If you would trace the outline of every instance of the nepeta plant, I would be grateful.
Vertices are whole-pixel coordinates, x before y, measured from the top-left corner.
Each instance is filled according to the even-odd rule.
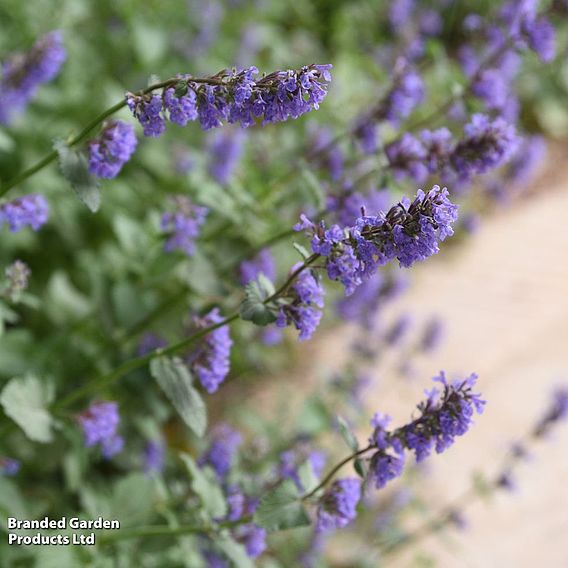
[[[387,556],[441,527],[464,525],[464,504],[449,504],[415,533],[400,529],[402,513],[412,515],[415,485],[423,483],[421,463],[457,443],[468,445],[467,434],[486,403],[476,389],[477,375],[449,379],[442,371],[406,423],[392,425],[388,415],[376,413],[368,426],[374,367],[391,357],[394,378],[423,385],[414,363],[434,352],[451,331],[424,299],[424,314],[399,308],[418,263],[446,262],[449,248],[457,251],[487,210],[523,195],[545,154],[545,117],[527,77],[536,75],[548,105],[562,87],[546,73],[560,77],[566,2],[506,1],[471,14],[460,3],[449,20],[446,2],[394,1],[375,8],[374,18],[366,18],[365,1],[326,6],[326,16],[303,9],[283,18],[285,10],[215,0],[188,6],[189,16],[166,5],[149,19],[141,5],[135,15],[96,6],[68,11],[68,30],[43,34],[26,54],[3,57],[0,93],[0,223],[3,238],[0,289],[0,402],[5,415],[1,418],[0,493],[11,497],[0,504],[11,515],[20,515],[21,503],[34,502],[27,515],[116,516],[124,524],[118,533],[98,532],[94,550],[69,553],[73,565],[129,562],[147,565],[230,566],[327,566],[326,544],[342,529]],[[321,388],[295,381],[290,362],[313,357],[297,343],[316,339],[324,326],[343,338],[338,320],[349,322],[352,343],[345,367],[328,361],[331,375]],[[561,388],[547,411],[493,477],[476,485],[475,495],[516,486],[516,466],[528,456],[528,443],[541,439],[567,414],[566,392]],[[274,371],[299,394],[300,406],[290,396],[279,415],[254,397],[257,385],[268,385]],[[57,160],[61,174],[91,212],[74,205],[57,174],[46,169]],[[299,62],[328,58],[337,66],[313,64],[261,74],[252,62],[269,69],[284,69]],[[149,70],[195,70],[142,82]],[[86,18],[104,41],[76,35]],[[22,565],[46,562],[39,552],[23,551]],[[53,150],[27,168],[21,166],[52,143]],[[26,43],[11,32],[0,47]],[[25,26],[26,33],[46,25],[38,20]],[[113,92],[117,104],[100,109]]]

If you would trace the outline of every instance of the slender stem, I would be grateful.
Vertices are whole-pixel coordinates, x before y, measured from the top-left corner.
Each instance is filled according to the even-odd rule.
[[[182,350],[197,340],[215,330],[231,323],[240,317],[238,312],[219,322],[201,330],[178,342],[167,347],[156,350],[142,356],[128,360],[108,373],[99,376],[86,383],[63,398],[54,406],[54,410],[59,410],[80,399],[86,396],[94,393],[127,374],[145,365],[155,358],[174,354]]]
[[[303,270],[307,268],[317,260],[321,256],[318,254],[313,254],[305,260],[304,263],[291,273],[287,280],[270,296],[263,301],[264,304],[267,304],[272,301],[283,295],[287,291],[290,286]]]
[[[159,317],[172,308],[185,298],[188,293],[187,288],[182,288],[174,295],[169,296],[157,306],[129,328],[120,333],[114,338],[114,342],[120,346],[143,331]]]
[[[126,361],[108,373],[96,377],[62,398],[52,408],[57,411],[80,399],[92,394],[112,383],[129,373],[145,365],[155,358],[174,354],[184,349],[194,342],[215,330],[230,324],[240,318],[239,311],[219,322],[202,329],[178,342],[167,347],[161,348],[141,356]],[[288,288],[301,272],[317,259],[320,255],[314,254],[292,273],[280,288],[273,294],[264,300],[265,305],[274,300],[286,292]]]
[[[8,191],[25,180],[44,168],[57,159],[58,155],[57,151],[53,150],[38,162],[6,182],[0,188],[0,197],[4,196]],[[103,112],[86,125],[78,134],[70,139],[66,144],[70,147],[74,146],[84,140],[92,130],[93,130],[107,118],[126,106],[126,99],[123,99]],[[137,93],[140,96],[150,93],[158,89],[174,85],[181,80],[177,78],[172,78],[167,80],[153,84]],[[218,79],[208,78],[191,78],[191,81],[197,83],[216,84],[220,84]]]
[[[253,520],[251,516],[247,516],[235,521],[227,521],[212,525],[184,525],[177,527],[173,527],[157,525],[153,525],[122,530],[119,532],[103,534],[97,537],[98,542],[103,545],[111,543],[115,541],[136,538],[162,536],[175,536],[200,533],[213,534],[224,528],[231,528],[238,525],[250,522]],[[350,455],[345,458],[335,466],[318,486],[309,493],[302,497],[302,500],[307,500],[315,494],[328,483],[339,470],[350,461],[374,448],[374,444],[369,446]]]
[[[302,497],[302,500],[306,500],[310,498],[314,495],[321,489],[326,486],[340,469],[345,465],[351,461],[355,459],[361,455],[371,450],[375,449],[375,445],[371,444],[370,445],[351,454],[342,460],[335,466],[334,466],[322,481],[312,490],[308,493]]]
[[[458,511],[464,509],[474,501],[483,495],[474,484],[451,504],[447,505],[428,520],[416,529],[404,535],[398,540],[389,544],[382,548],[381,554],[385,557],[397,552],[402,548],[419,541],[448,524],[452,521],[453,514]],[[523,459],[522,456],[516,454],[510,451],[505,456],[496,476],[489,486],[490,491],[494,491],[500,488],[499,481],[503,473],[510,471],[514,465]],[[533,431],[525,435],[522,439],[521,445],[528,444],[540,437]]]
[[[447,506],[436,514],[430,519],[413,531],[404,535],[398,540],[384,547],[381,552],[382,557],[390,556],[402,548],[420,541],[421,540],[436,531],[437,531],[450,522],[454,513],[464,508],[473,500],[478,496],[474,489],[470,489],[459,498],[451,505]]]
[[[57,159],[58,155],[58,151],[54,150],[37,163],[4,184],[0,188],[0,197],[4,196],[9,190],[45,167]],[[108,109],[94,119],[77,135],[71,139],[67,143],[69,147],[76,145],[81,141],[95,128],[107,118],[122,108],[126,105],[126,101],[121,101]]]

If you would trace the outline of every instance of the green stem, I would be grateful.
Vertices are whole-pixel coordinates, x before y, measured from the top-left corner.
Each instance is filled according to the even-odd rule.
[[[145,365],[155,358],[174,354],[182,350],[197,340],[215,330],[231,323],[240,317],[238,312],[221,321],[201,330],[178,342],[169,346],[129,360],[120,365],[108,373],[99,376],[80,387],[58,401],[58,403],[54,406],[54,410],[59,410],[84,397],[93,394],[127,374]]]
[[[128,360],[111,371],[92,379],[62,398],[54,405],[53,410],[57,411],[80,399],[93,394],[127,374],[143,366],[158,357],[176,354],[184,349],[197,340],[217,329],[230,324],[241,316],[236,312],[230,316],[217,323],[202,329],[178,342],[167,347],[158,349],[142,356]],[[301,272],[316,260],[320,255],[314,254],[292,273],[280,288],[272,295],[264,300],[265,304],[271,302],[286,292],[289,287]]]
[[[382,548],[381,555],[383,558],[391,555],[399,551],[400,549],[416,543],[434,532],[438,531],[446,525],[451,522],[452,516],[455,512],[465,508],[478,496],[476,490],[470,490],[465,493],[452,505],[446,507],[432,518],[413,531],[402,536],[401,538]]]
[[[25,170],[4,184],[0,188],[0,197],[4,196],[11,189],[47,166],[57,159],[58,155],[58,151],[54,150],[34,165]],[[103,112],[86,125],[80,133],[70,139],[66,144],[70,147],[75,146],[86,138],[88,134],[104,121],[107,118],[126,106],[126,98]],[[174,78],[151,85],[137,93],[140,96],[151,92],[157,89],[169,86],[178,82],[180,80]],[[208,83],[214,81],[207,79],[192,79],[192,81],[200,83]]]
[[[293,282],[299,275],[303,271],[316,261],[320,256],[319,254],[313,254],[305,260],[300,267],[293,271],[285,282],[270,296],[263,301],[264,304],[267,304],[273,301],[287,292],[288,289]]]
[[[308,493],[303,496],[302,501],[307,500],[313,496],[321,489],[325,487],[342,467],[351,461],[371,450],[375,449],[376,445],[371,444],[370,445],[353,453],[349,455],[338,463],[337,465],[333,467],[323,480],[312,490]]]
[[[40,161],[4,184],[0,188],[0,197],[4,196],[10,189],[19,184],[57,159],[58,155],[57,151],[53,150]],[[75,145],[82,141],[89,133],[107,118],[122,108],[126,105],[126,101],[121,101],[108,109],[94,119],[77,135],[68,141],[67,145],[70,147]]]

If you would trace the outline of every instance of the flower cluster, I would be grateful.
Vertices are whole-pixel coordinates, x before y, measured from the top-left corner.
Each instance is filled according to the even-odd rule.
[[[253,259],[249,260],[243,261],[239,267],[240,279],[241,284],[245,285],[254,280],[262,273],[270,280],[274,280],[276,273],[276,268],[273,256],[269,249],[262,249]]]
[[[418,138],[407,132],[384,149],[390,166],[396,178],[407,176],[422,184],[430,175],[438,175],[446,181],[468,181],[472,176],[482,174],[499,167],[507,162],[513,157],[519,141],[513,126],[500,117],[493,120],[483,114],[473,114],[470,123],[465,125],[463,138],[456,143],[448,129],[442,128],[433,131],[423,130]]]
[[[346,294],[350,295],[366,279],[375,274],[377,268],[397,258],[402,267],[407,267],[438,252],[439,248],[438,242],[453,234],[452,224],[457,220],[457,207],[449,199],[447,189],[434,186],[427,194],[420,190],[412,203],[406,198],[386,212],[373,216],[363,215],[357,219],[353,227],[342,229],[337,224],[327,229],[322,221],[317,227],[307,217],[302,216],[300,223],[295,226],[296,230],[307,230],[312,236],[311,244],[313,252],[325,257],[327,273],[331,280],[338,280],[344,285]]]
[[[357,117],[354,123],[354,134],[360,143],[361,149],[365,154],[372,154],[379,148],[379,123],[386,120],[396,127],[400,121],[408,117],[414,109],[418,105],[424,100],[425,96],[424,84],[420,75],[405,57],[398,57],[394,63],[392,77],[392,86],[383,98],[369,111]]]
[[[305,491],[299,472],[299,467],[302,462],[308,462],[313,474],[317,478],[321,477],[326,460],[326,455],[322,452],[315,450],[309,452],[306,459],[305,452],[299,451],[288,450],[281,453],[277,470],[278,477],[282,479],[289,479],[294,482],[299,491]]]
[[[237,526],[233,531],[233,535],[237,541],[244,545],[246,552],[249,557],[254,559],[261,555],[266,548],[266,538],[267,534],[266,530],[253,523],[248,523]]]
[[[334,143],[334,135],[331,129],[310,124],[308,131],[311,148],[308,155],[315,156],[314,161],[328,172],[332,181],[337,181],[341,179],[344,171],[344,162],[345,158],[342,150],[338,145]]]
[[[555,391],[551,405],[537,424],[534,430],[534,435],[537,437],[544,437],[557,422],[568,418],[568,387],[564,386],[565,387],[560,387]]]
[[[441,392],[435,388],[426,393],[428,398],[417,406],[420,416],[408,424],[393,431],[387,429],[390,418],[377,413],[371,423],[375,429],[370,442],[377,450],[371,459],[369,475],[377,489],[384,487],[389,481],[401,475],[404,467],[405,457],[405,450],[414,451],[417,463],[429,456],[433,448],[440,454],[454,443],[456,437],[461,436],[467,432],[473,422],[473,412],[482,413],[485,403],[478,394],[471,392],[478,377],[474,373],[466,379],[459,379],[449,382],[442,371],[434,380],[443,386]]]
[[[85,411],[78,415],[77,419],[83,430],[86,447],[90,447],[100,444],[103,456],[108,459],[122,451],[124,444],[124,439],[117,432],[120,421],[117,402],[95,402]]]
[[[145,445],[143,455],[144,469],[145,473],[150,474],[159,473],[163,470],[165,463],[165,451],[166,449],[164,443],[160,440],[154,440],[149,442]]]
[[[28,287],[28,280],[31,274],[31,271],[25,263],[19,260],[16,260],[5,269],[6,281],[5,287],[2,291],[2,295],[14,300]]]
[[[529,436],[521,442],[518,441],[511,444],[509,455],[502,468],[495,478],[494,483],[496,488],[505,490],[510,492],[516,490],[517,486],[515,474],[515,468],[519,462],[530,461],[531,455],[528,448],[530,443],[548,436],[550,432],[560,421],[568,419],[568,388],[565,384],[558,387],[553,393],[552,399],[546,411],[543,415],[536,423]]]
[[[116,177],[124,165],[130,158],[134,152],[137,144],[133,126],[122,121],[117,120],[113,120],[104,125],[99,135],[89,143],[89,171],[96,176],[102,178],[112,178]]]
[[[19,471],[21,465],[19,461],[15,459],[7,457],[0,457],[0,476],[12,476],[16,475]]]
[[[0,76],[0,124],[8,124],[16,113],[21,112],[35,95],[41,85],[53,79],[58,73],[66,57],[66,53],[63,45],[62,34],[58,31],[54,31],[40,37],[28,53],[14,55],[2,64]]]
[[[359,216],[363,207],[367,212],[376,213],[387,210],[393,202],[391,194],[388,189],[382,189],[370,188],[365,193],[354,191],[353,185],[347,185],[339,194],[328,197],[327,204],[327,209],[335,214],[338,223],[342,225],[352,225]]]
[[[444,337],[444,322],[438,317],[432,317],[427,323],[420,341],[420,350],[427,352],[431,352],[437,349]]]
[[[399,58],[395,63],[393,82],[393,86],[389,92],[382,109],[382,116],[395,125],[402,119],[407,118],[415,107],[423,101],[425,96],[425,89],[422,79],[416,70],[403,58]]]
[[[174,211],[163,213],[161,221],[161,229],[169,234],[165,244],[165,250],[168,252],[177,249],[181,250],[190,257],[195,253],[195,241],[199,235],[201,227],[205,221],[208,212],[207,208],[193,204],[191,200],[184,196],[179,195],[171,198]]]
[[[397,317],[390,327],[385,330],[383,339],[386,345],[392,347],[401,343],[404,339],[412,326],[412,319],[409,314],[404,313]]]
[[[407,289],[409,283],[403,272],[399,270],[386,276],[381,273],[377,273],[374,278],[364,281],[351,295],[342,297],[336,305],[336,310],[339,316],[348,321],[357,323],[368,330],[372,329],[379,311],[384,305],[397,298]]]
[[[245,133],[243,130],[223,130],[216,132],[209,146],[209,159],[208,170],[211,176],[219,183],[223,185],[227,184],[230,180],[241,158],[244,149]]]
[[[199,459],[199,465],[202,466],[208,465],[212,468],[220,479],[224,479],[230,471],[237,451],[242,442],[242,437],[240,433],[226,424],[219,424],[213,430],[211,436],[211,441],[209,446]]]
[[[206,335],[199,346],[186,357],[186,361],[193,373],[197,376],[205,390],[209,393],[215,392],[228,375],[230,368],[230,354],[232,343],[230,336],[229,327],[225,325],[217,328]],[[199,330],[224,321],[218,308],[214,308],[207,314],[201,318],[196,318],[195,322]]]
[[[292,324],[299,332],[299,340],[303,341],[311,338],[320,322],[324,305],[323,297],[325,292],[318,276],[308,269],[303,269],[290,287],[286,296],[281,298],[285,303],[280,306],[276,322],[277,326],[282,328]],[[300,270],[302,265],[298,263],[291,270],[292,274]]]
[[[527,136],[522,139],[507,168],[506,174],[506,179],[518,186],[525,186],[531,183],[546,154],[547,146],[543,137],[539,136]]]
[[[3,224],[7,224],[11,232],[18,232],[24,227],[29,225],[34,230],[38,230],[41,226],[47,222],[49,214],[49,207],[47,201],[43,195],[37,194],[30,194],[0,205],[0,228]]]
[[[505,25],[509,34],[513,37],[525,41],[529,48],[533,50],[544,63],[550,62],[555,56],[555,30],[548,18],[539,15],[537,11],[538,4],[535,0],[520,2],[512,0],[504,4],[500,11],[500,17]]]
[[[313,109],[317,109],[327,94],[327,85],[331,79],[330,71],[331,65],[308,65],[299,70],[277,71],[256,80],[258,69],[253,67],[238,71],[224,70],[206,79],[195,79],[190,76],[180,76],[160,94],[137,95],[127,92],[126,97],[128,106],[142,126],[146,136],[160,136],[165,129],[167,115],[170,121],[182,126],[197,119],[205,130],[221,126],[225,122],[239,124],[243,127],[249,127],[262,118],[263,124],[284,121],[290,118],[297,118]]]
[[[517,147],[518,141],[514,127],[503,119],[499,117],[493,120],[482,114],[474,114],[470,123],[464,127],[464,137],[456,146],[451,157],[452,164],[461,177],[467,179],[473,175],[482,174],[507,162],[512,156]]]
[[[266,548],[266,530],[252,522],[247,522],[256,510],[259,502],[257,498],[250,497],[244,494],[237,485],[225,485],[225,494],[229,512],[224,520],[236,524],[231,530],[232,537],[244,546],[247,556],[254,559],[260,556]],[[233,437],[232,443],[240,444],[240,436],[229,428],[226,435]],[[225,473],[219,478],[224,481],[232,464],[221,461]],[[215,563],[207,566],[229,566],[221,558],[215,555]],[[228,448],[220,447],[218,451],[222,453],[226,451],[232,452],[236,451],[236,446]],[[209,561],[211,552],[206,551],[204,555]],[[226,457],[232,462],[232,456],[224,456],[222,460]],[[202,465],[210,465],[204,460]]]
[[[321,498],[318,504],[316,532],[327,532],[331,530],[344,527],[356,518],[356,508],[361,496],[361,481],[355,478],[345,478],[334,482]]]

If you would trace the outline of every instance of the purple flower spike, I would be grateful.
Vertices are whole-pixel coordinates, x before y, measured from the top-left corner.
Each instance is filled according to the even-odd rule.
[[[41,37],[27,53],[14,55],[2,64],[0,83],[0,124],[9,124],[17,113],[22,112],[34,96],[41,85],[50,81],[58,74],[61,67],[66,58],[66,52],[63,45],[62,33],[58,31],[53,31]]]
[[[514,126],[499,117],[492,121],[488,116],[481,114],[474,114],[470,123],[465,126],[464,131],[465,136],[457,145],[451,157],[452,164],[462,178],[467,179],[474,175],[482,174],[504,164],[513,156],[518,144],[518,140]]]
[[[5,222],[9,227],[10,231],[17,232],[29,225],[33,230],[37,230],[48,221],[49,207],[46,199],[42,195],[36,194],[30,194],[0,205],[0,228]]]
[[[244,150],[245,134],[244,130],[233,130],[229,129],[216,132],[209,147],[210,158],[209,159],[208,170],[211,176],[218,182],[223,185],[227,184],[231,179],[240,162]]]
[[[257,278],[260,273],[264,274],[269,280],[274,280],[276,273],[275,261],[272,254],[269,249],[263,249],[251,260],[243,261],[240,266],[239,270],[240,274],[240,281],[242,285],[245,285]]]
[[[6,457],[0,457],[0,476],[5,476],[9,477],[14,476],[19,472],[21,465],[19,461],[15,459]]]
[[[278,122],[298,117],[318,107],[327,94],[327,87],[331,79],[330,71],[332,65],[309,65],[297,70],[277,71],[257,80],[258,68],[252,67],[241,70],[224,70],[206,80],[195,81],[188,75],[179,75],[174,86],[166,88],[162,94],[149,94],[139,95],[125,93],[128,106],[143,127],[145,136],[160,136],[165,129],[165,110],[169,115],[170,121],[182,126],[197,119],[204,130],[220,127],[224,123],[238,124],[244,128],[251,126],[259,119],[263,118],[263,124]]]
[[[188,364],[207,392],[212,393],[216,391],[229,373],[230,367],[230,351],[233,342],[230,337],[229,326],[222,326],[212,331],[203,338],[200,345],[186,358]],[[204,328],[223,321],[218,308],[214,308],[205,317],[197,319],[197,328]]]
[[[155,441],[150,441],[145,445],[143,454],[144,470],[147,474],[152,474],[159,473],[164,469],[166,449],[164,444],[160,439]]]
[[[189,256],[193,256],[195,252],[195,241],[199,235],[201,227],[205,221],[208,211],[205,207],[194,205],[189,198],[179,195],[172,198],[171,201],[174,208],[174,212],[167,212],[162,215],[161,225],[162,229],[170,234],[165,245],[165,250],[168,252],[177,249],[181,250]]]
[[[344,527],[356,518],[356,507],[361,497],[361,482],[355,478],[345,478],[334,482],[320,500],[317,513],[317,519],[316,532],[321,533]]]
[[[97,444],[101,445],[103,456],[108,459],[123,450],[124,439],[116,433],[120,422],[120,418],[118,410],[118,404],[115,402],[96,402],[78,416],[77,419],[83,430],[86,447],[91,447]]]
[[[211,435],[211,441],[209,446],[199,459],[199,465],[202,466],[208,465],[212,468],[220,479],[224,479],[229,473],[232,467],[235,456],[242,441],[242,437],[240,433],[234,430],[226,424],[221,424],[216,426]]]
[[[370,460],[369,476],[379,490],[390,481],[400,476],[403,472],[405,460],[404,450],[410,450],[414,452],[418,463],[428,457],[434,448],[438,454],[443,452],[454,443],[456,437],[461,436],[467,432],[473,422],[473,416],[475,412],[479,414],[483,412],[485,401],[481,399],[480,395],[472,392],[477,377],[474,373],[468,378],[448,382],[443,372],[432,380],[444,386],[441,392],[436,388],[426,392],[428,398],[417,406],[420,416],[409,424],[391,431],[387,429],[389,418],[377,413],[372,422],[374,429],[370,442],[377,450]]]
[[[165,130],[165,121],[162,115],[162,108],[163,104],[161,96],[157,95],[151,95],[137,96],[127,92],[126,98],[128,107],[141,124],[143,128],[144,135],[150,137],[159,137]]]
[[[351,295],[363,281],[374,275],[379,267],[397,258],[402,267],[408,267],[417,262],[439,252],[439,242],[454,234],[452,226],[457,219],[457,206],[450,201],[447,189],[434,186],[428,193],[418,190],[417,195],[412,203],[406,198],[386,212],[373,216],[363,215],[356,219],[354,226],[343,229],[336,224],[327,229],[323,221],[317,226],[304,216],[301,217],[301,222],[295,226],[295,230],[306,230],[312,237],[312,252],[324,256],[328,277],[332,280],[338,280],[344,285],[346,295]]]
[[[116,177],[126,162],[130,159],[136,148],[137,142],[133,126],[121,121],[110,121],[103,128],[99,136],[90,142],[89,147],[89,171],[98,177],[103,178],[112,178]]]
[[[324,290],[318,277],[309,269],[305,269],[299,274],[294,283],[290,288],[288,299],[288,303],[281,307],[279,311],[276,323],[277,327],[284,327],[293,324],[299,332],[299,340],[303,341],[311,338],[318,326],[322,316],[322,309],[324,305]],[[290,272],[294,272],[301,264],[296,264]]]

